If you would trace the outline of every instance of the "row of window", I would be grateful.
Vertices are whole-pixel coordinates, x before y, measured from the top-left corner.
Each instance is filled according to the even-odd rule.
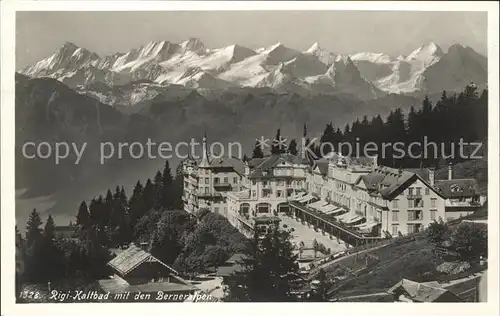
[[[292,195],[292,191],[290,189],[289,191],[285,190],[276,190],[276,196],[277,198],[281,198],[286,196],[288,197]],[[261,190],[261,197],[266,198],[267,198],[271,197],[272,191],[268,189],[265,189]],[[251,193],[253,198],[257,197],[257,192],[256,190],[252,190]]]
[[[417,198],[415,199],[409,199],[408,202],[408,206],[409,208],[424,207],[424,204],[423,199],[419,199]],[[396,199],[392,201],[392,208],[396,209],[399,208],[399,204],[397,199]],[[436,207],[436,203],[437,199],[435,198],[431,198],[430,203],[431,203],[430,207]]]
[[[220,184],[222,178],[223,182],[221,183],[229,183],[229,178],[227,177],[220,178],[218,177],[214,177],[214,184]],[[208,185],[209,183],[209,178],[207,177],[205,178],[200,178],[200,182],[204,183]],[[237,184],[238,182],[238,177],[233,177],[233,184]]]
[[[277,180],[276,183],[277,186],[291,186],[293,182],[292,180]],[[262,182],[262,183],[264,187],[270,186],[271,182],[271,181],[266,180]],[[257,181],[256,180],[252,180],[252,184],[253,186],[257,185]],[[296,181],[296,183],[299,187],[301,185],[301,181]]]
[[[422,230],[423,229],[423,225],[421,224],[407,224],[407,233],[410,234],[418,232]],[[399,224],[392,224],[392,235],[397,235],[399,232]]]
[[[408,211],[408,221],[423,220],[423,211],[419,210],[412,210]],[[395,210],[393,211],[392,212],[392,221],[395,222],[399,221],[399,211]],[[430,220],[435,220],[436,216],[437,210],[430,210]]]
[[[420,196],[421,194],[421,189],[423,188],[418,187],[416,188],[408,188],[408,195],[410,196],[417,195],[415,196]],[[425,195],[429,195],[430,193],[430,189],[426,187],[425,190]]]

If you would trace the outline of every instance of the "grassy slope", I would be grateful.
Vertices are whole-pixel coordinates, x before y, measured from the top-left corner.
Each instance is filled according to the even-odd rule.
[[[370,272],[354,278],[336,294],[342,296],[381,292],[385,291],[403,278],[419,281],[426,279],[432,278],[433,274],[436,274],[435,269],[442,261],[438,256],[433,253],[433,246],[422,236],[417,236],[417,240],[401,244],[392,244],[370,252],[373,255],[378,256],[380,260],[378,264],[372,268]],[[338,264],[329,269],[330,273],[338,269]],[[342,262],[343,265],[349,266],[350,262]]]

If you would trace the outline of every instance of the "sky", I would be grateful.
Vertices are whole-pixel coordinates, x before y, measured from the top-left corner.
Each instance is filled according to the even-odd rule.
[[[321,48],[340,54],[347,54],[359,52],[380,52],[393,56],[406,55],[423,44],[432,41],[438,44],[445,52],[451,44],[458,43],[472,48],[483,55],[487,54],[487,14],[482,12],[354,11],[187,11],[165,12],[40,12],[18,12],[16,19],[16,68],[19,69],[49,56],[67,41],[88,49],[102,56],[139,47],[153,40],[166,40],[177,43],[193,37],[199,39],[209,48],[216,48],[236,44],[252,48],[264,47],[280,42],[289,47],[305,51],[315,42],[319,43]]]

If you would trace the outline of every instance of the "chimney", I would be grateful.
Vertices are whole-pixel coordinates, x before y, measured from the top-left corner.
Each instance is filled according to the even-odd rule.
[[[378,165],[378,155],[373,155],[375,156],[372,156],[373,163],[373,167],[376,168]]]
[[[149,243],[147,242],[141,242],[140,244],[140,248],[145,251],[149,251],[148,250]]]
[[[453,176],[452,164],[450,163],[449,162],[448,169],[448,180],[452,180]]]
[[[432,188],[435,184],[435,177],[434,168],[430,168],[428,169],[429,173],[429,183],[431,187],[432,185]]]

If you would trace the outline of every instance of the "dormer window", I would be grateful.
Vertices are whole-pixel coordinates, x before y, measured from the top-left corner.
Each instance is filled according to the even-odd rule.
[[[460,192],[463,190],[459,187],[461,186],[459,186],[455,184],[456,185],[452,185],[450,188],[451,192]]]

